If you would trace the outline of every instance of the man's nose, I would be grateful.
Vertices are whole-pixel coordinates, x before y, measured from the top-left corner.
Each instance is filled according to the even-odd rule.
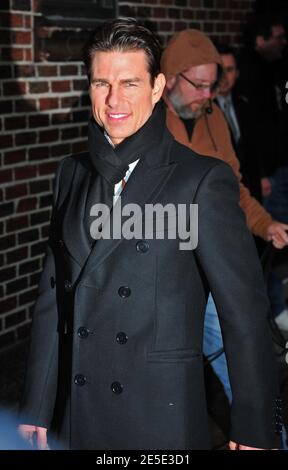
[[[206,87],[201,90],[202,94],[203,97],[207,99],[210,99],[212,95],[211,90],[211,88],[210,87]]]
[[[113,108],[114,107],[119,103],[119,88],[115,86],[110,86],[108,94],[106,98],[106,104]]]

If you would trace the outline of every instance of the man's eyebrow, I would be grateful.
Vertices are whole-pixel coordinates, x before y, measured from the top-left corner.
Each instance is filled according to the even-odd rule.
[[[122,79],[121,78],[120,83],[126,83],[137,82],[135,83],[143,82],[143,80],[138,77],[130,77],[132,78]],[[91,81],[91,83],[100,82],[109,84],[109,80],[102,78],[94,77]]]
[[[94,77],[91,81],[91,83],[98,82],[102,82],[109,83],[107,79]]]
[[[120,80],[121,83],[134,82],[142,82],[143,80],[137,77],[133,78],[129,78]]]

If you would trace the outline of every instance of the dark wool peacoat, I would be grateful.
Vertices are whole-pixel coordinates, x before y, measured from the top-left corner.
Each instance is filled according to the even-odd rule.
[[[56,429],[61,442],[73,449],[209,449],[209,442],[202,359],[203,322],[208,292],[212,291],[220,318],[234,399],[231,414],[231,439],[246,445],[268,448],[277,446],[275,419],[277,385],[273,350],[267,322],[268,306],[261,270],[252,240],[245,225],[245,218],[239,206],[239,187],[230,167],[217,159],[199,156],[175,141],[166,129],[160,144],[138,163],[122,193],[122,206],[129,203],[146,204],[199,204],[199,240],[196,250],[179,250],[179,239],[166,239],[167,231],[164,226],[162,240],[149,237],[137,239],[98,240],[90,252],[83,224],[85,201],[92,168],[88,154],[67,157],[61,163],[57,172],[54,193],[54,206],[48,250],[33,319],[31,344],[22,409],[26,423]]]

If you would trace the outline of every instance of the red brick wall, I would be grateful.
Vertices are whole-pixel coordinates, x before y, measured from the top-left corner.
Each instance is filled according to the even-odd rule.
[[[33,26],[39,0],[0,0],[0,92],[0,156],[1,160],[0,181],[0,348],[28,335],[33,303],[35,299],[48,230],[53,176],[58,162],[65,155],[85,149],[86,123],[88,112],[88,101],[83,67],[80,62],[58,63],[45,62],[33,63]],[[195,27],[207,32],[213,38],[238,44],[241,24],[253,7],[254,0],[163,0],[123,1],[119,2],[119,15],[149,20],[165,42],[176,31],[189,27]]]
[[[120,15],[125,16],[130,16],[140,19],[147,19],[153,24],[156,30],[162,38],[164,45],[169,38],[174,33],[183,29],[190,28],[200,29],[208,34],[212,40],[216,39],[220,42],[230,43],[236,45],[240,43],[241,26],[253,8],[255,0],[244,0],[240,1],[236,0],[144,0],[126,1],[124,0],[119,2],[120,6],[119,11]]]

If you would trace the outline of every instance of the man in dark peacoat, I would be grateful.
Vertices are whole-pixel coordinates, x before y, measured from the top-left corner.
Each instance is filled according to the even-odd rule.
[[[143,48],[143,35],[151,46],[151,34],[131,20],[117,20],[94,33],[94,48],[106,32],[111,40],[111,30],[131,40],[141,37],[141,46],[130,43],[130,49],[119,49],[117,42],[108,50],[90,48],[91,63],[90,90],[93,118],[89,125],[89,153],[65,158],[60,164],[56,177],[50,239],[33,320],[31,346],[22,409],[24,419],[19,431],[30,440],[35,432],[41,448],[47,447],[46,429],[56,429],[60,440],[71,449],[209,449],[209,442],[203,372],[202,346],[204,313],[210,289],[219,312],[233,393],[231,428],[231,447],[266,448],[277,447],[279,427],[275,361],[267,322],[268,306],[260,266],[240,208],[238,184],[229,166],[215,158],[203,158],[175,141],[165,126],[165,111],[159,101],[166,81],[156,66],[156,76]],[[179,250],[180,236],[168,240],[169,227],[154,228],[137,238],[98,239],[90,246],[86,209],[91,194],[97,202],[109,201],[113,181],[115,193],[124,160],[126,165],[124,175],[131,162],[138,161],[121,195],[122,207],[132,202],[142,208],[147,204],[198,205],[198,243],[196,249]]]

